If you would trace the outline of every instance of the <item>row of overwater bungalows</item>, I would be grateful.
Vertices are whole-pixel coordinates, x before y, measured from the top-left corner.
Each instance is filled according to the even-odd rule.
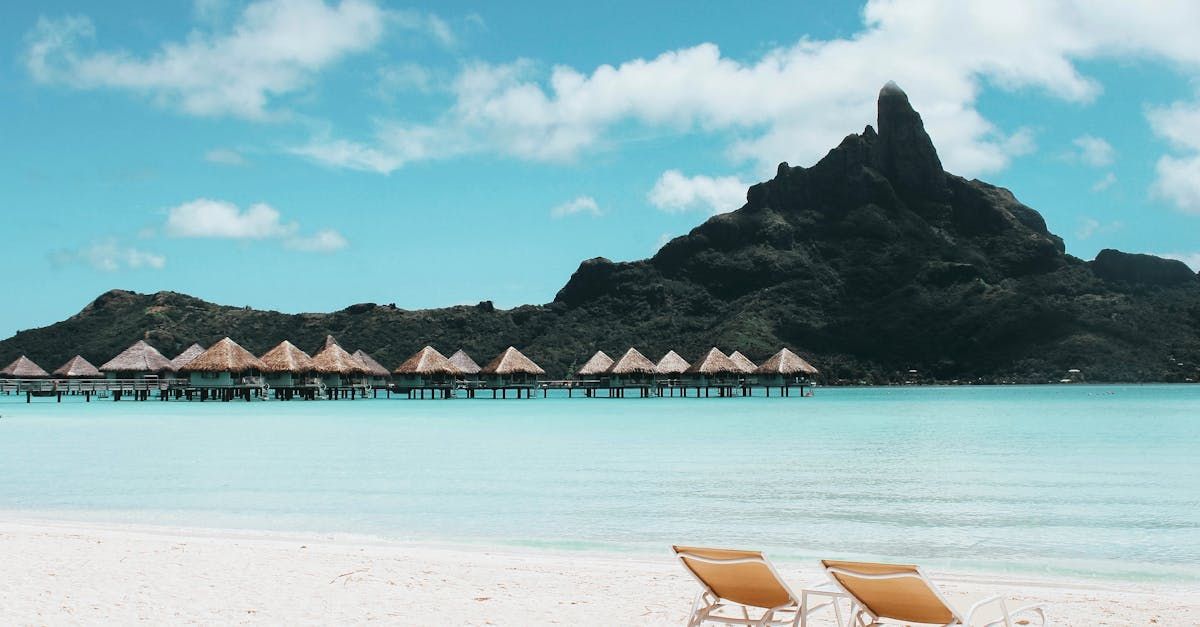
[[[443,397],[466,382],[470,397],[476,388],[513,389],[528,396],[532,388],[541,386],[545,371],[513,346],[508,348],[482,368],[461,349],[448,358],[428,345],[390,371],[362,350],[350,354],[330,335],[323,345],[313,356],[285,340],[258,358],[227,337],[206,349],[194,343],[173,359],[168,359],[146,341],[139,341],[98,368],[78,355],[50,374],[23,355],[0,372],[0,378],[33,380],[42,379],[94,379],[170,383],[177,387],[199,390],[244,388],[273,389],[278,397],[289,398],[298,391],[308,399],[318,394],[345,396],[347,390],[361,389],[422,391],[439,391]],[[627,389],[635,389],[644,397],[693,388],[697,391],[715,389],[722,395],[754,386],[778,388],[785,395],[790,387],[802,384],[818,370],[786,347],[758,366],[737,350],[728,355],[713,347],[694,363],[689,363],[673,350],[654,363],[635,348],[630,348],[616,361],[600,350],[559,386],[571,389],[583,389],[586,396],[595,396],[598,390],[608,390],[608,396],[623,397]]]

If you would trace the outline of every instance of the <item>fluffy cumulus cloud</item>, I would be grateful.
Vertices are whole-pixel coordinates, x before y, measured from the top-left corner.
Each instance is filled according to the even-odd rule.
[[[1104,139],[1089,134],[1085,134],[1073,140],[1073,144],[1076,150],[1074,156],[1084,163],[1094,167],[1104,167],[1112,164],[1115,157],[1115,150],[1109,142]]]
[[[594,216],[600,216],[604,213],[594,198],[590,196],[580,196],[552,208],[550,212],[551,216],[555,218],[560,218],[574,215],[587,214]]]
[[[106,238],[75,249],[57,251],[51,255],[51,261],[57,266],[80,264],[105,272],[113,272],[129,269],[162,269],[166,264],[166,256],[122,244],[115,238]]]
[[[1146,115],[1155,134],[1164,139],[1175,149],[1176,153],[1162,156],[1156,164],[1156,178],[1151,190],[1156,196],[1167,201],[1179,210],[1187,213],[1200,214],[1200,102],[1189,103],[1177,102],[1168,106],[1150,109]]]
[[[727,150],[733,162],[749,162],[768,174],[779,160],[810,164],[849,132],[874,119],[873,89],[892,78],[905,87],[921,112],[949,170],[969,176],[1003,169],[1014,157],[1034,149],[1029,130],[1000,128],[977,110],[977,98],[985,83],[1007,90],[1033,90],[1064,101],[1087,104],[1101,92],[1101,84],[1079,70],[1078,61],[1117,57],[1154,58],[1185,66],[1200,65],[1200,41],[1189,31],[1200,19],[1200,4],[1185,2],[1156,5],[1155,12],[1125,2],[957,2],[873,0],[864,7],[862,29],[850,37],[826,40],[807,39],[769,50],[754,59],[731,59],[710,43],[584,70],[563,65],[545,69],[527,60],[506,64],[475,64],[464,68],[454,83],[454,105],[434,121],[381,124],[374,137],[364,141],[322,138],[298,153],[332,165],[386,172],[418,159],[444,158],[468,152],[500,152],[517,158],[544,161],[569,160],[607,143],[632,125],[731,137]]]
[[[28,36],[25,64],[32,77],[41,83],[66,85],[78,89],[116,88],[144,93],[155,101],[197,115],[231,115],[249,118],[267,117],[272,99],[301,89],[320,71],[349,55],[372,48],[383,36],[386,13],[371,0],[344,0],[331,5],[321,0],[262,0],[248,4],[228,31],[216,33],[193,31],[182,41],[165,43],[155,52],[142,56],[121,50],[94,50],[96,30],[88,17],[41,18]]]
[[[349,242],[339,233],[332,230],[321,230],[310,236],[300,235],[297,222],[285,222],[277,209],[265,203],[253,204],[243,210],[233,203],[219,200],[197,199],[168,209],[163,231],[168,237],[183,238],[208,238],[242,240],[258,240],[275,239],[282,240],[284,247],[304,252],[332,252],[344,248]]]
[[[653,206],[668,212],[677,212],[697,210],[715,214],[735,210],[745,204],[746,192],[749,185],[732,176],[714,177],[699,175],[689,177],[677,170],[669,170],[662,174],[646,197]]]

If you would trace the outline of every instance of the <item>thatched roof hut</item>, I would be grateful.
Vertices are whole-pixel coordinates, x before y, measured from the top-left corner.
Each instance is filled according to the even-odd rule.
[[[623,356],[610,366],[606,373],[613,375],[624,376],[640,374],[657,374],[657,369],[656,364],[647,358],[635,348],[630,347]]]
[[[140,340],[100,367],[100,371],[106,373],[160,373],[174,371],[171,362],[156,349],[143,340]]]
[[[449,361],[453,364],[465,375],[477,375],[482,369],[464,350],[460,349],[449,357]]]
[[[194,343],[170,361],[173,369],[177,372],[205,351],[205,348],[197,343]]]
[[[453,376],[463,373],[456,365],[435,349],[430,346],[426,346],[406,360],[394,370],[394,374],[407,375],[449,375]]]
[[[313,365],[316,372],[324,374],[337,374],[342,375],[365,374],[367,370],[366,366],[339,345],[333,335],[328,335],[323,348],[313,356]]]
[[[691,365],[673,350],[669,350],[660,360],[656,366],[658,373],[664,375],[680,375],[687,371]]]
[[[498,356],[481,369],[481,373],[487,375],[496,375],[505,376],[518,374],[531,375],[544,375],[545,371],[539,366],[515,348],[510,346]]]
[[[741,373],[741,369],[718,349],[714,347],[707,352],[704,357],[691,365],[685,372],[690,374],[715,375]]]
[[[739,368],[742,373],[747,374],[753,373],[757,368],[758,366],[740,352],[736,350],[727,357]]]
[[[263,373],[294,373],[299,374],[312,372],[314,369],[312,357],[289,341],[285,340],[263,355],[260,359],[264,366]]]
[[[756,369],[755,374],[792,376],[801,375],[814,375],[820,372],[808,362],[787,348],[783,348]]]
[[[54,377],[69,378],[97,378],[102,376],[101,372],[92,364],[85,359],[81,355],[76,355],[67,362],[53,372]]]
[[[578,369],[575,376],[598,376],[605,373],[613,364],[614,360],[602,351],[597,351],[583,366]]]
[[[373,377],[387,378],[390,374],[388,370],[364,351],[360,350],[355,351],[353,355],[361,363],[365,366],[369,375]]]
[[[0,371],[0,376],[7,378],[23,379],[46,378],[50,376],[46,371],[24,355],[22,355]]]
[[[258,358],[230,338],[226,337],[216,343],[183,367],[183,372],[236,373],[243,373],[251,371],[261,371],[265,370],[265,364]]]

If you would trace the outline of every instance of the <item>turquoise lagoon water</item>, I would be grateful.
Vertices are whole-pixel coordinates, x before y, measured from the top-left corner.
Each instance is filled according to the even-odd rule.
[[[0,396],[0,510],[13,517],[226,528],[367,534],[405,541],[496,544],[660,554],[672,543],[762,547],[778,560],[853,557],[913,561],[941,568],[1145,580],[1174,577],[1200,582],[1200,386],[1056,386],[975,388],[819,389],[815,398],[693,399],[581,399],[186,403],[34,399]]]

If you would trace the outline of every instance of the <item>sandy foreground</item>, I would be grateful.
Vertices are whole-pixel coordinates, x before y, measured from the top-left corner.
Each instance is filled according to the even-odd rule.
[[[387,542],[361,537],[200,530],[0,519],[0,622],[6,625],[129,623],[284,624],[378,623],[414,625],[683,624],[698,586],[666,552],[660,559],[513,549],[457,548]],[[957,576],[934,572],[952,601],[965,610],[973,600],[1001,592],[1020,604],[1039,601],[1048,604],[1051,624],[1090,625],[1200,625],[1200,589],[1154,585],[1007,579],[996,585],[977,575]],[[797,590],[823,578],[813,565],[779,563],[782,576]],[[834,625],[831,613],[809,624]]]

